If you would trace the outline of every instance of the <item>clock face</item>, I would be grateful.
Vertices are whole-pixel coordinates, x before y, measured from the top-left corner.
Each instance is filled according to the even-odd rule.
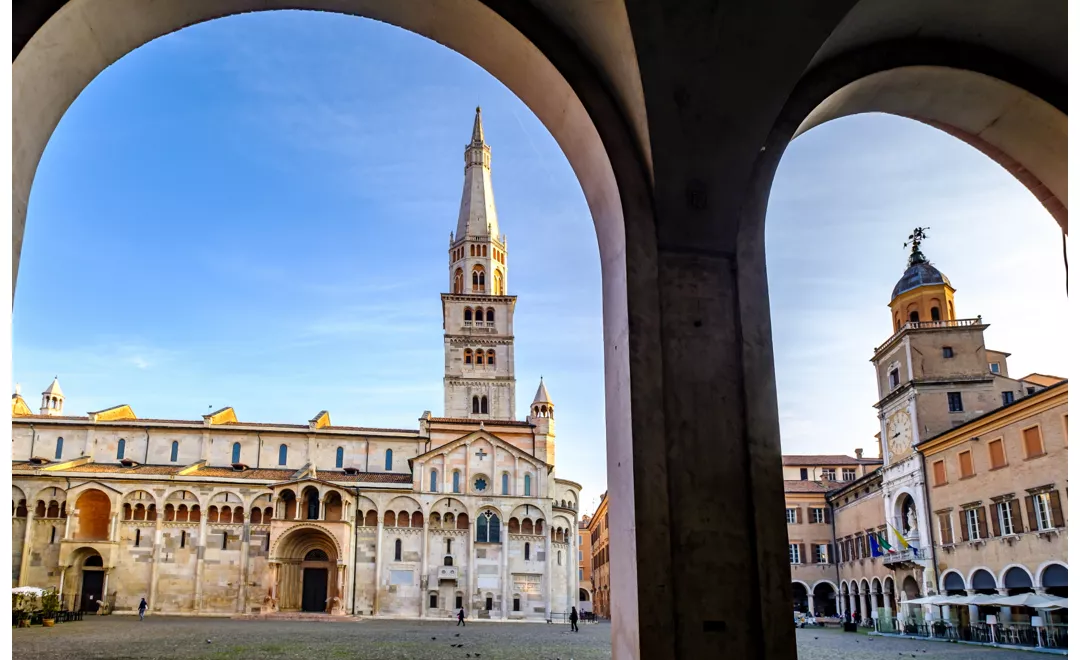
[[[894,459],[903,457],[910,453],[912,438],[912,428],[910,414],[905,410],[899,410],[891,415],[887,421],[886,427],[887,439],[890,456]]]

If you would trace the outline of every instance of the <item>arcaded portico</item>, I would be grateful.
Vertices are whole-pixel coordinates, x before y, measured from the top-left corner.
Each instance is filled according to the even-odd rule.
[[[789,140],[805,127],[854,112],[888,111],[926,122],[975,145],[1030,187],[1066,232],[1067,4],[1064,0],[914,0],[751,1],[571,0],[428,0],[406,3],[372,0],[229,0],[194,3],[184,0],[17,0],[13,6],[13,274],[17,274],[27,203],[39,157],[66,108],[100,71],[141,44],[182,27],[224,15],[277,8],[323,9],[376,18],[431,38],[474,60],[514,91],[549,129],[577,173],[596,224],[603,271],[614,656],[618,657],[701,657],[722,648],[735,658],[793,658],[796,651],[790,625],[792,597],[784,548],[783,493],[763,229],[771,178]]]

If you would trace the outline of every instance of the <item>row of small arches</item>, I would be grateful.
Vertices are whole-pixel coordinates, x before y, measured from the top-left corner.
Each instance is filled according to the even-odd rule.
[[[486,292],[486,272],[482,266],[476,265],[473,269],[471,275],[473,293],[482,293]],[[459,268],[455,272],[453,283],[453,292],[457,294],[464,293],[464,287],[465,283],[463,270]],[[503,275],[497,269],[494,274],[494,279],[491,293],[494,295],[504,295]]]
[[[35,507],[34,514],[34,518],[67,518],[66,506],[66,502],[59,502],[52,500],[47,503],[43,500],[38,500]],[[13,500],[13,516],[17,518],[24,518],[28,516],[28,511],[26,499],[21,499],[17,501]]]
[[[485,353],[484,349],[476,349],[466,348],[463,352],[463,356],[464,364],[471,365],[481,366],[485,365],[485,356],[486,354],[486,365],[491,366],[495,366],[496,362],[496,352],[492,349],[488,349]]]
[[[481,322],[486,320],[489,323],[495,323],[495,310],[492,308],[483,309],[485,308],[474,308],[465,307],[463,314],[464,322],[470,322],[474,321]]]
[[[440,482],[438,469],[432,468],[429,473],[429,492],[439,492],[438,487]],[[457,470],[453,470],[451,477],[451,492],[457,493],[461,493],[461,473]],[[501,476],[501,495],[510,495],[510,475],[504,472]],[[523,496],[531,496],[531,489],[532,479],[531,474],[526,473],[523,478]]]
[[[474,395],[472,398],[472,412],[475,414],[488,414],[489,412],[488,398],[486,395],[482,396],[478,396]]]

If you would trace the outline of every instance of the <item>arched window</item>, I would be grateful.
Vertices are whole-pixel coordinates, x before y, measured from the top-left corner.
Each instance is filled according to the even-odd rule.
[[[436,469],[432,469],[430,473],[430,486],[429,488],[430,492],[437,492],[437,485],[438,473]]]
[[[473,313],[471,308],[465,308],[464,313],[464,321],[469,322],[473,321]]]
[[[344,459],[344,448],[339,446],[336,450],[335,464],[336,468],[342,468]]]
[[[480,410],[480,404],[478,396],[473,396],[472,401],[472,412],[475,414],[479,414]]]
[[[63,448],[63,441],[64,443],[63,437],[58,437],[56,441],[55,458],[56,460],[60,460],[62,456]]]
[[[524,546],[524,558],[526,561],[530,560],[530,543],[526,542]]]
[[[562,555],[561,551],[558,551],[557,556],[557,562],[560,567],[562,564]]]
[[[486,314],[486,320],[490,323],[494,323],[495,319],[495,314],[494,309],[488,307]]]
[[[472,274],[472,290],[475,292],[483,292],[485,288],[485,272],[482,266],[475,265]]]
[[[171,444],[170,462],[176,462],[178,459],[178,441],[173,441]]]
[[[474,245],[470,245],[470,256],[475,257],[476,255],[476,246]]]
[[[458,268],[455,273],[453,283],[453,293],[460,294],[464,292],[464,281],[462,269]]]
[[[472,364],[473,353],[472,349],[464,349],[464,364]]]
[[[935,306],[931,308],[931,321],[937,321],[941,320],[940,317],[940,312],[939,308]]]
[[[287,445],[283,444],[279,448],[279,455],[278,457],[279,465],[284,466],[287,464],[287,459],[288,449]]]
[[[392,449],[387,449],[385,453],[385,457],[384,468],[387,471],[391,471],[393,467],[393,453]]]
[[[126,443],[125,439],[121,438],[118,442],[117,449],[117,459],[120,460],[124,459],[125,453]]]
[[[502,476],[502,495],[509,495],[509,475],[505,473]]]
[[[492,293],[495,295],[504,295],[504,290],[503,277],[501,272],[496,269],[494,275],[494,285]]]
[[[495,360],[496,356],[494,350],[487,350],[487,365],[491,366],[495,366]]]
[[[480,402],[480,410],[481,414],[486,414],[489,412],[488,407],[488,399],[486,396],[482,396]]]
[[[525,474],[524,479],[524,496],[531,496],[531,474]]]
[[[917,310],[914,310],[909,313],[909,321],[912,322],[919,322],[919,314]]]
[[[240,463],[241,453],[241,446],[239,442],[235,442],[232,446],[232,453],[231,462],[234,464]]]
[[[460,472],[454,470],[452,477],[452,489],[454,493],[460,493]]]
[[[395,542],[394,561],[402,561],[402,543],[401,539],[396,539]]]
[[[483,244],[482,249],[482,256],[487,257],[488,255],[488,246]]]

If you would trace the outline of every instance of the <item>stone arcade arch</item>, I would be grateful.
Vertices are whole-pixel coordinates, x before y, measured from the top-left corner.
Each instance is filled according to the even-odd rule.
[[[299,523],[272,545],[270,558],[271,584],[275,586],[272,595],[279,611],[295,611],[328,612],[339,608],[345,592],[346,580],[345,566],[341,559],[342,553],[333,535],[317,524]],[[335,598],[339,604],[335,607]]]
[[[949,73],[935,78],[917,67],[939,67],[995,79],[1024,90],[1063,114],[1066,110],[1066,3],[1047,0],[997,0],[975,8],[958,0],[895,2],[852,0],[846,3],[744,3],[737,12],[709,12],[692,3],[675,12],[659,2],[537,3],[493,0],[341,1],[224,0],[208,4],[179,0],[18,0],[13,5],[13,284],[18,268],[26,206],[37,163],[52,130],[76,95],[107,65],[153,38],[194,23],[245,11],[284,7],[350,11],[409,29],[446,45],[479,64],[514,91],[550,130],[578,175],[596,225],[603,273],[610,511],[614,657],[703,657],[719,647],[735,657],[795,657],[787,563],[773,548],[782,546],[785,530],[778,516],[783,497],[763,231],[769,187],[785,146],[820,105],[816,122],[853,112],[890,111],[937,124],[989,153],[998,148],[1063,224],[1051,195],[1067,210],[1054,173],[1064,171],[1063,155],[1044,146],[1061,117],[1039,122],[1039,104],[1001,104],[1009,90],[990,82],[979,97],[950,94]],[[909,89],[921,85],[921,107],[891,107],[871,89]],[[727,510],[723,519],[696,516],[701,509]],[[649,603],[648,618],[638,625],[638,602]],[[724,451],[716,452],[717,423],[724,429]],[[689,537],[702,540],[691,547],[671,540]],[[717,565],[739,565],[739,573],[715,570]],[[732,501],[755,502],[755,507],[730,508]],[[755,34],[755,39],[718,38],[733,34]],[[709,482],[707,492],[684,485]],[[913,70],[870,78],[906,67]]]

